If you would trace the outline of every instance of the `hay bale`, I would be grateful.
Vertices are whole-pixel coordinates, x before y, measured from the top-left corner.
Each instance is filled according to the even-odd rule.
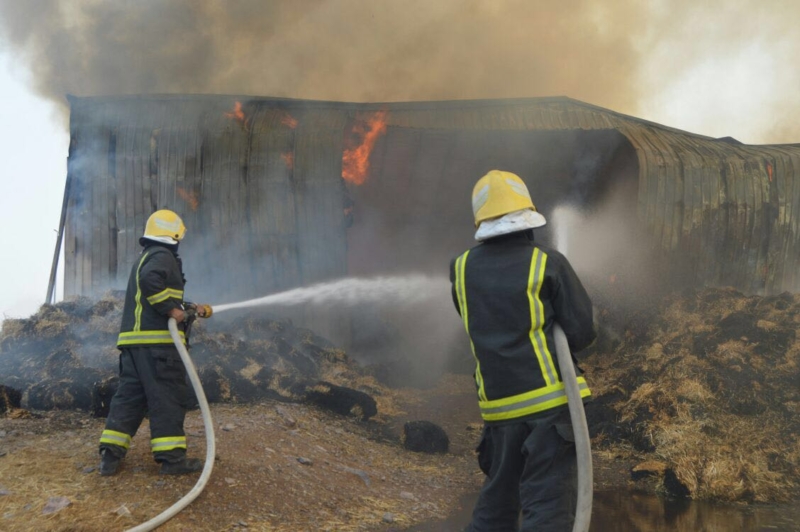
[[[377,414],[377,403],[369,394],[349,388],[332,384],[324,381],[320,381],[304,389],[304,400],[320,407],[342,415],[353,416],[365,421]]]
[[[65,374],[76,368],[84,367],[81,361],[71,349],[59,349],[46,357],[43,367],[44,375],[50,378],[63,378]]]
[[[22,393],[18,390],[9,386],[4,385],[0,385],[0,415],[4,415],[13,409],[21,407],[21,401]]]
[[[23,401],[27,408],[35,410],[68,410],[72,409],[85,410],[90,410],[92,406],[92,386],[87,383],[53,379],[49,379],[29,387],[24,394]]]
[[[365,393],[339,386],[348,378],[359,375],[359,370],[344,353],[327,340],[306,329],[295,327],[290,320],[278,320],[255,314],[234,322],[217,319],[196,322],[191,337],[191,354],[209,401],[251,402],[270,397],[284,401],[307,401],[306,383],[325,381],[327,389],[311,393],[311,400],[318,400],[332,410],[368,419],[377,412],[376,402]],[[124,293],[107,293],[99,302],[77,297],[54,305],[43,305],[36,314],[24,320],[6,320],[0,339],[0,379],[19,378],[25,402],[33,409],[74,408],[90,410],[95,416],[105,417],[115,389],[119,355],[116,346]]]
[[[619,343],[613,351],[595,347],[583,357],[594,395],[590,427],[598,420],[603,424],[602,437],[595,441],[599,447],[613,452],[634,449],[643,460],[659,460],[669,466],[660,477],[661,488],[675,496],[731,501],[779,502],[800,495],[800,426],[793,405],[800,404],[800,343],[797,334],[800,323],[800,298],[788,294],[766,298],[744,295],[731,289],[710,289],[669,296],[656,311],[645,333],[627,334],[623,326]],[[593,437],[601,433],[592,429]]]
[[[650,477],[663,477],[665,473],[669,468],[667,464],[661,461],[655,460],[649,460],[644,462],[641,462],[632,467],[630,471],[632,480],[638,480]]]
[[[0,339],[4,340],[9,339],[9,340],[30,334],[33,329],[33,324],[30,320],[22,319],[6,318],[2,324],[2,328],[0,331]]]
[[[111,401],[117,390],[119,383],[119,376],[110,376],[95,383],[92,389],[91,412],[94,417],[104,418],[108,416]]]
[[[226,401],[231,399],[230,386],[227,380],[223,376],[219,368],[214,366],[208,366],[201,369],[198,373],[207,401],[211,403]],[[192,401],[197,401],[195,396]]]
[[[295,327],[290,320],[277,320],[256,316],[249,316],[232,323],[221,321],[198,322],[192,337],[192,356],[196,364],[201,370],[201,376],[207,396],[232,401],[245,402],[268,398],[292,401],[305,401],[307,383],[320,381],[327,377],[353,373],[354,366],[346,355],[327,340],[315,335],[311,331]],[[364,414],[368,417],[372,415],[368,401],[362,399]],[[211,366],[215,369],[203,373],[203,369]],[[235,327],[235,333],[229,331]]]
[[[440,426],[428,421],[412,421],[404,424],[404,439],[403,443],[405,448],[411,451],[433,454],[439,453],[443,454],[448,452],[449,446],[449,439],[446,433]]]

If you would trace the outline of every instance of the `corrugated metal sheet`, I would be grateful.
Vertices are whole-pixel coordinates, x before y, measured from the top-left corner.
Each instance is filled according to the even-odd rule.
[[[214,279],[218,286],[201,289],[216,302],[257,295],[347,274],[348,267],[346,193],[340,174],[344,142],[354,122],[375,111],[387,109],[387,135],[380,141],[371,160],[383,186],[393,194],[399,215],[386,214],[387,220],[402,224],[426,246],[433,247],[421,221],[441,214],[444,200],[463,210],[451,197],[456,189],[466,199],[479,169],[492,164],[502,166],[503,155],[533,164],[542,160],[527,158],[525,144],[565,139],[570,132],[599,132],[582,143],[621,134],[635,152],[638,163],[638,193],[636,210],[653,241],[689,284],[728,284],[750,292],[796,291],[800,286],[797,270],[800,214],[800,145],[752,146],[687,133],[566,98],[360,104],[230,96],[72,97],[70,174],[75,186],[68,203],[65,294],[90,294],[122,286],[138,250],[137,239],[148,214],[157,208],[174,207],[184,214],[191,236],[203,235],[201,247],[189,237],[184,253],[191,279]],[[555,179],[547,184],[552,196],[569,193],[567,185]],[[235,101],[242,101],[246,124],[230,117]]]

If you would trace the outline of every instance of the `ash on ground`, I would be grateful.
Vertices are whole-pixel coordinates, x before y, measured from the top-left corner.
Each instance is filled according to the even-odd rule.
[[[631,476],[672,495],[711,500],[768,502],[795,500],[800,494],[800,338],[800,296],[788,294],[767,297],[747,296],[731,289],[708,289],[672,295],[646,309],[626,313],[619,307],[598,305],[599,341],[579,357],[595,397],[587,408],[595,458],[604,463],[632,465]],[[191,338],[192,354],[211,402],[251,403],[263,399],[314,404],[361,421],[370,417],[388,419],[400,413],[393,395],[400,393],[380,384],[330,342],[285,320],[251,316],[232,324],[214,319],[197,323]],[[119,354],[115,346],[121,309],[121,294],[109,294],[97,302],[80,299],[43,307],[28,319],[5,320],[0,338],[0,385],[4,385],[0,415],[19,415],[19,403],[29,409],[86,409],[102,417],[114,389]],[[472,396],[457,396],[472,405]]]

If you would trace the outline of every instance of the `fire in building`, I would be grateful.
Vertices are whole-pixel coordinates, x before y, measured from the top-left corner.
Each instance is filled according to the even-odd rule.
[[[469,196],[473,183],[492,167],[516,172],[527,182],[539,210],[550,214],[563,204],[591,213],[616,195],[615,209],[626,215],[632,234],[617,236],[623,249],[642,248],[659,275],[689,285],[731,285],[751,294],[800,290],[800,229],[800,145],[747,146],[731,138],[714,139],[670,128],[564,97],[522,99],[362,104],[243,96],[149,95],[145,96],[71,97],[70,145],[64,215],[64,296],[97,295],[108,289],[122,287],[139,249],[138,238],[147,216],[158,208],[171,208],[183,215],[190,232],[181,249],[196,298],[218,302],[233,301],[344,276],[415,271],[446,276],[448,261],[471,243]],[[339,316],[308,316],[305,324],[326,335],[341,325]],[[613,263],[601,275],[613,281],[618,274]]]

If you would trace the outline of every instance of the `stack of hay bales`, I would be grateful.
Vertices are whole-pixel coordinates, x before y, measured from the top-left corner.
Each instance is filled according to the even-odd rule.
[[[784,501],[797,497],[800,480],[800,346],[797,333],[800,323],[800,298],[787,293],[772,297],[746,296],[732,289],[707,289],[668,297],[660,308],[646,316],[633,316],[614,341],[601,341],[584,359],[596,401],[589,409],[595,448],[664,464],[666,473],[661,480],[666,490],[693,498],[733,501]]]
[[[23,393],[22,405],[35,410],[64,409],[91,409],[94,383],[117,368],[117,353],[114,346],[121,312],[121,299],[109,294],[96,304],[84,297],[54,305],[45,305],[33,316],[23,319],[5,319],[0,336],[0,382]]]
[[[68,409],[91,410],[96,416],[105,416],[117,385],[118,351],[115,346],[118,333],[124,293],[107,293],[97,302],[82,298],[44,306],[33,316],[23,319],[5,319],[0,336],[0,384],[22,393],[22,406],[35,410]],[[289,321],[254,314],[234,322],[218,318],[195,322],[190,339],[191,354],[210,402],[249,402],[265,398],[299,402],[311,401],[343,414],[341,384],[357,381],[361,373],[344,352],[325,339],[306,329],[296,327]],[[351,390],[349,404],[354,415],[365,419],[375,414],[375,402],[368,394]],[[327,395],[333,399],[328,406]]]

